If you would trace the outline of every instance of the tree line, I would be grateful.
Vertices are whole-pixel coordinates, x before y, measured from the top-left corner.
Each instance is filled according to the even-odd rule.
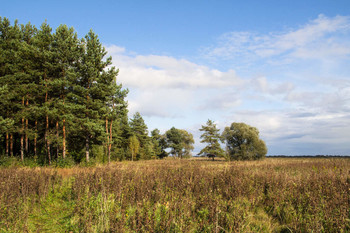
[[[52,28],[45,22],[38,28],[30,24],[20,25],[16,20],[12,26],[8,18],[0,18],[0,128],[1,154],[8,156],[16,156],[23,160],[30,157],[38,159],[45,163],[50,164],[55,160],[64,159],[68,156],[77,162],[84,161],[89,162],[90,157],[100,156],[107,161],[114,159],[147,159],[168,156],[166,150],[168,143],[173,149],[170,153],[180,157],[188,155],[193,143],[193,136],[186,131],[171,128],[168,141],[158,130],[151,131],[153,136],[149,136],[147,126],[138,112],[129,120],[126,97],[129,91],[116,82],[118,70],[111,65],[112,61],[111,57],[106,57],[107,52],[94,32],[90,30],[84,38],[78,38],[77,34],[73,28],[61,25],[53,32]],[[180,141],[176,141],[173,131],[181,134]]]
[[[107,52],[92,29],[82,38],[78,38],[74,28],[61,25],[54,30],[45,22],[38,28],[28,23],[24,25],[15,21],[12,26],[8,18],[0,18],[0,155],[19,158],[22,162],[26,159],[34,159],[41,164],[50,164],[54,161],[64,163],[68,161],[79,162],[88,162],[92,159],[107,163],[113,160],[132,160],[162,158],[170,155],[181,158],[190,157],[194,142],[193,135],[185,130],[173,127],[162,134],[157,128],[150,132],[140,113],[136,113],[129,119],[126,99],[128,92],[117,80],[118,70],[112,65],[112,57],[106,57]],[[217,156],[240,159],[256,159],[266,152],[266,145],[259,139],[257,129],[249,126],[237,125],[226,128],[221,136],[212,120],[208,120],[207,125],[202,127],[201,143],[208,144],[199,154],[206,155],[211,154]],[[219,141],[226,142],[226,151],[222,149]],[[244,135],[238,136],[239,127]],[[260,148],[258,154],[255,150],[256,146]]]

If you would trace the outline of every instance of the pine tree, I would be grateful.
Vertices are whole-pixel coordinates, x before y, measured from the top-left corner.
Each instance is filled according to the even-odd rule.
[[[19,68],[17,77],[19,77],[18,81],[20,81],[21,89],[19,93],[22,98],[22,122],[21,145],[21,159],[23,160],[24,151],[28,156],[29,152],[29,139],[32,139],[34,134],[34,126],[30,124],[33,120],[32,117],[33,101],[36,96],[36,92],[39,88],[38,87],[37,79],[35,69],[35,51],[34,38],[37,32],[37,28],[29,23],[25,25],[21,25],[21,41],[18,55],[17,60]]]
[[[53,80],[53,54],[51,50],[52,46],[53,39],[52,32],[52,28],[45,22],[41,25],[40,29],[34,38],[34,42],[36,50],[36,70],[38,86],[39,86],[37,94],[36,103],[37,108],[35,112],[37,113],[35,117],[35,123],[34,150],[37,151],[37,138],[44,137],[44,146],[49,163],[51,163],[51,142],[50,138],[52,138],[50,134],[50,119],[52,118],[53,106],[54,99],[50,96],[53,96],[52,82]],[[38,125],[43,127],[38,128]]]
[[[48,163],[52,164],[54,148],[57,157],[62,153],[63,159],[66,155],[67,151],[66,141],[72,154],[76,155],[75,159],[80,160],[80,151],[85,147],[86,160],[89,161],[89,148],[94,145],[106,144],[106,153],[110,162],[111,157],[112,145],[125,149],[129,146],[127,139],[132,135],[127,116],[127,105],[125,100],[128,90],[123,90],[121,85],[116,83],[118,70],[111,66],[111,58],[105,58],[107,52],[98,39],[97,35],[91,31],[86,35],[85,39],[79,40],[73,28],[69,28],[61,24],[52,35],[52,30],[46,22],[42,24],[39,30],[29,23],[20,27],[16,21],[12,27],[8,19],[0,17],[0,137],[5,145],[4,150],[6,155],[20,154],[23,161],[25,154],[36,154],[45,150]]]
[[[71,123],[66,121],[72,119],[71,113],[69,110],[75,102],[68,102],[66,99],[74,82],[78,78],[76,64],[80,57],[82,51],[79,40],[76,33],[73,28],[69,28],[65,25],[60,25],[53,36],[52,48],[53,58],[53,79],[51,83],[52,89],[51,98],[54,99],[54,107],[55,111],[53,112],[52,117],[56,125],[61,121],[62,133],[62,157],[65,158],[67,150],[66,146],[67,134],[67,124]],[[56,131],[56,146],[60,147],[60,138],[58,137]]]
[[[101,144],[104,140],[108,145],[108,157],[110,157],[110,152],[113,139],[113,119],[115,119],[115,113],[118,103],[116,96],[115,96],[119,88],[116,83],[116,78],[118,71],[113,67],[107,70],[106,70],[109,65],[111,65],[111,58],[104,59],[107,53],[105,49],[100,42],[96,34],[92,31],[90,31],[82,42],[83,46],[83,50],[81,56],[81,61],[78,65],[79,77],[75,85],[76,91],[76,103],[82,111],[76,114],[78,116],[77,119],[82,129],[82,134],[85,138],[86,161],[89,161],[89,148],[91,143]],[[103,117],[106,121],[102,121]],[[105,127],[102,125],[108,125]]]
[[[15,62],[14,58],[18,49],[18,43],[16,43],[20,36],[20,32],[16,21],[14,26],[10,26],[10,21],[6,18],[0,18],[0,116],[1,123],[0,134],[5,136],[5,155],[13,155],[12,145],[12,139],[10,143],[10,138],[13,138],[13,132],[15,134],[13,117],[15,113],[15,107],[13,103],[15,99],[16,93],[14,90],[15,87],[13,82]]]
[[[4,98],[1,99],[2,103],[2,108],[1,115],[5,122],[14,122],[6,128],[6,149],[12,157],[15,154],[13,145],[15,144],[16,136],[20,133],[21,127],[20,125],[21,121],[21,112],[23,108],[21,104],[21,98],[20,96],[23,91],[21,85],[21,83],[17,78],[19,74],[19,60],[18,56],[21,44],[21,31],[17,21],[11,27],[10,22],[7,18],[0,18],[0,82],[0,86],[5,88],[6,92],[3,92]]]
[[[167,147],[166,136],[161,134],[159,130],[160,129],[153,129],[155,130],[151,131],[151,135],[153,146],[155,153],[158,158],[163,158],[168,156],[168,154],[165,150]]]
[[[148,139],[148,130],[147,126],[144,121],[140,113],[138,112],[136,112],[130,120],[130,125],[132,132],[138,139],[140,141],[141,147],[146,144],[146,143]]]
[[[208,145],[202,149],[198,155],[210,155],[214,160],[214,155],[216,156],[223,157],[224,155],[224,151],[221,147],[220,143],[221,137],[219,133],[220,130],[216,128],[216,124],[211,120],[208,120],[206,124],[201,126],[203,127],[199,130],[203,132],[201,136],[200,135],[201,141],[199,142],[204,143]]]

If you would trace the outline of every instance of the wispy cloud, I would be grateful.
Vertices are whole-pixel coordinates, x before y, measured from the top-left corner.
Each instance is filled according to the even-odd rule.
[[[350,27],[350,18],[347,16],[338,16],[330,18],[320,14],[317,19],[313,20],[297,29],[292,29],[282,32],[272,32],[268,34],[260,34],[252,32],[229,32],[222,35],[219,39],[217,45],[202,50],[203,54],[209,58],[222,59],[247,59],[251,60],[254,59],[269,58],[279,56],[291,58],[310,58],[317,59],[327,57],[350,56],[350,44],[348,40],[344,35],[349,33]]]

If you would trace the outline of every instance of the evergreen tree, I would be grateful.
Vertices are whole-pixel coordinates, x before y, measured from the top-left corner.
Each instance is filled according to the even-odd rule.
[[[139,156],[143,159],[150,159],[154,153],[152,147],[150,143],[150,138],[148,135],[148,128],[139,112],[136,112],[133,117],[130,121],[130,125],[132,134],[136,136],[140,144]]]
[[[17,93],[21,95],[22,101],[22,111],[19,113],[22,115],[21,142],[21,158],[23,161],[24,151],[28,156],[29,150],[29,139],[33,139],[34,126],[29,124],[33,121],[32,117],[33,101],[35,99],[37,90],[39,89],[38,86],[35,67],[35,51],[34,38],[38,30],[32,25],[29,23],[25,25],[21,25],[21,41],[17,58],[18,70],[17,81],[19,81],[21,86],[21,91]]]
[[[136,112],[133,117],[130,121],[130,125],[132,133],[137,137],[140,142],[141,147],[143,147],[147,142],[149,138],[148,137],[148,128],[139,112]]]
[[[107,70],[106,69],[111,63],[111,57],[104,59],[107,53],[105,49],[99,41],[97,35],[91,31],[86,36],[83,42],[83,48],[84,48],[81,61],[79,64],[79,77],[76,88],[77,94],[77,102],[81,107],[81,113],[77,112],[78,118],[82,128],[82,134],[85,135],[85,142],[86,160],[89,161],[89,147],[90,143],[94,143],[101,144],[104,140],[108,145],[108,156],[110,161],[110,152],[113,139],[113,122],[116,118],[116,114],[117,108],[124,104],[118,101],[121,89],[121,86],[116,85],[116,78],[118,71],[113,67]],[[123,99],[126,93],[121,93]],[[106,124],[105,131],[103,126],[105,122]],[[107,120],[103,121],[103,117]]]
[[[14,30],[14,28],[10,25],[10,21],[6,18],[0,17],[0,126],[0,135],[5,137],[5,154],[9,156],[13,152],[10,148],[11,144],[9,139],[13,137],[14,129],[14,124],[13,117],[15,109],[14,110],[13,101],[16,94],[13,90],[14,87],[12,81],[13,81],[14,67],[14,63],[15,53],[17,49],[13,46],[15,41],[16,41],[16,37],[19,37],[19,30]]]
[[[216,124],[211,120],[209,119],[206,124],[201,126],[203,127],[199,130],[203,132],[201,136],[200,135],[201,141],[199,142],[208,144],[202,149],[198,155],[207,155],[212,156],[213,160],[214,159],[214,155],[216,156],[223,157],[224,155],[224,151],[221,147],[219,140],[221,140],[221,137],[219,133],[220,130],[216,128]]]
[[[127,156],[128,158],[127,154],[130,152],[128,147],[129,139],[133,134],[131,128],[129,124],[129,118],[128,120],[127,110],[125,109],[124,111],[120,111],[115,125],[117,127],[113,127],[114,133],[113,142],[115,146],[115,156],[120,160],[124,160]]]
[[[53,105],[54,99],[50,96],[54,95],[52,87],[53,75],[53,52],[51,51],[53,39],[52,29],[46,22],[41,25],[40,29],[34,38],[34,44],[36,49],[36,53],[34,57],[36,58],[36,71],[38,86],[37,94],[37,98],[35,98],[37,108],[32,112],[36,112],[35,121],[34,149],[36,154],[37,148],[37,142],[39,137],[39,142],[42,141],[41,145],[44,147],[44,151],[46,151],[46,155],[49,161],[51,160],[51,140],[49,119],[52,119],[53,111]]]
[[[74,85],[75,81],[79,78],[77,74],[77,63],[81,57],[82,47],[76,33],[73,28],[69,28],[65,25],[60,25],[53,36],[52,46],[53,60],[53,79],[51,83],[53,92],[50,97],[54,100],[54,108],[55,110],[52,115],[52,119],[56,125],[56,134],[57,136],[59,122],[61,122],[62,132],[62,155],[65,159],[67,148],[66,149],[67,132],[67,125],[71,124],[73,118],[72,113],[69,109],[75,108],[77,104],[73,101],[67,101],[67,97],[75,86]],[[59,137],[56,136],[56,146],[59,147]]]
[[[158,158],[163,158],[168,156],[168,154],[165,150],[167,147],[166,136],[161,134],[160,133],[159,129],[153,129],[155,130],[151,131],[151,137],[153,145],[153,149],[155,153]]]
[[[5,122],[12,122],[14,123],[5,128],[7,132],[1,132],[6,134],[6,151],[12,156],[16,153],[15,149],[16,139],[23,131],[21,133],[21,119],[23,108],[21,101],[21,94],[23,90],[21,83],[17,78],[20,72],[19,61],[19,52],[21,44],[21,32],[20,27],[16,20],[13,26],[10,25],[10,21],[6,18],[0,18],[0,86],[4,88],[1,100],[2,110],[1,115]],[[23,152],[22,157],[23,159]]]
[[[116,145],[115,150],[120,149],[127,150],[129,145],[128,138],[136,132],[138,127],[134,127],[134,131],[130,128],[127,116],[127,104],[125,100],[128,90],[123,90],[121,85],[116,83],[118,70],[111,66],[111,57],[104,59],[107,53],[95,34],[91,31],[86,35],[85,39],[79,40],[73,28],[69,28],[65,25],[60,25],[52,35],[52,30],[46,22],[42,24],[39,30],[29,23],[20,27],[16,21],[12,27],[8,19],[0,17],[0,138],[5,146],[2,147],[6,155],[20,154],[21,159],[32,153],[45,152],[49,165],[52,161],[55,148],[56,158],[62,153],[63,159],[67,154],[67,141],[70,151],[77,161],[81,160],[80,153],[85,147],[85,158],[89,161],[89,147],[106,145],[106,153],[110,162],[111,157],[112,145]],[[144,154],[152,154],[153,149],[147,135],[147,127],[142,120],[145,127],[144,133],[137,133],[143,145]]]

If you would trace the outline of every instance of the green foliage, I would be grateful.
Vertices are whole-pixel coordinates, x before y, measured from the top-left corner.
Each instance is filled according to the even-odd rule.
[[[171,153],[174,156],[181,158],[185,157],[189,157],[191,156],[191,152],[194,148],[193,146],[194,142],[193,135],[185,130],[177,129],[173,126],[170,130],[166,131],[165,135],[166,137],[168,147],[171,148]]]
[[[165,135],[160,134],[160,131],[157,129],[153,129],[155,130],[151,131],[151,138],[155,155],[159,158],[163,158],[168,156],[168,154],[165,150],[167,147],[167,140]]]
[[[187,158],[191,157],[191,152],[194,148],[193,144],[194,144],[195,141],[194,140],[193,135],[185,130],[180,130],[181,136],[181,147],[183,148],[180,152],[180,158]]]
[[[199,141],[202,143],[206,143],[208,145],[202,149],[199,153],[198,155],[205,155],[210,154],[215,155],[219,157],[223,157],[225,152],[224,151],[221,147],[220,143],[221,137],[219,133],[220,130],[216,128],[216,124],[211,120],[208,120],[205,126],[202,125],[202,128],[199,130],[203,132],[201,136],[199,137],[203,140]]]
[[[45,196],[39,199],[41,205],[37,205],[30,203],[28,204],[33,207],[27,223],[29,228],[28,230],[32,232],[36,231],[47,232],[63,232],[78,231],[78,227],[77,220],[78,220],[75,216],[75,202],[72,198],[72,182],[69,180],[67,180],[58,185],[54,186],[52,190]]]
[[[57,160],[55,162],[55,166],[59,168],[70,168],[76,165],[75,161],[74,160],[71,156],[67,156],[66,158],[61,157],[57,158]]]
[[[129,149],[131,153],[131,158],[132,162],[135,158],[136,161],[136,155],[138,154],[140,147],[140,143],[138,139],[135,135],[134,135],[129,138]]]
[[[260,159],[266,156],[267,152],[267,148],[264,141],[259,138],[259,131],[254,127],[248,125],[244,123],[232,123],[230,127],[226,127],[222,135],[226,143],[229,159],[244,160],[255,160]]]
[[[0,153],[21,157],[22,162],[33,155],[38,157],[41,162],[50,164],[61,156],[65,159],[69,153],[76,162],[81,160],[80,154],[82,149],[85,149],[85,160],[88,161],[92,148],[108,144],[109,148],[113,146],[127,147],[127,144],[118,144],[118,139],[124,136],[118,125],[113,129],[112,122],[118,123],[127,113],[125,98],[128,91],[122,90],[122,86],[116,84],[117,69],[111,66],[111,57],[105,58],[107,53],[95,33],[90,31],[83,39],[79,39],[74,29],[65,25],[60,25],[54,32],[46,22],[38,29],[29,23],[25,25],[18,25],[17,20],[12,26],[7,18],[0,18],[0,132],[1,146]],[[111,123],[105,127],[105,120]],[[95,160],[100,160],[100,152]]]
[[[136,136],[140,143],[140,146],[143,147],[149,140],[148,134],[148,130],[147,126],[144,121],[140,113],[138,112],[136,112],[133,117],[134,118],[130,119],[130,126],[132,134]]]

